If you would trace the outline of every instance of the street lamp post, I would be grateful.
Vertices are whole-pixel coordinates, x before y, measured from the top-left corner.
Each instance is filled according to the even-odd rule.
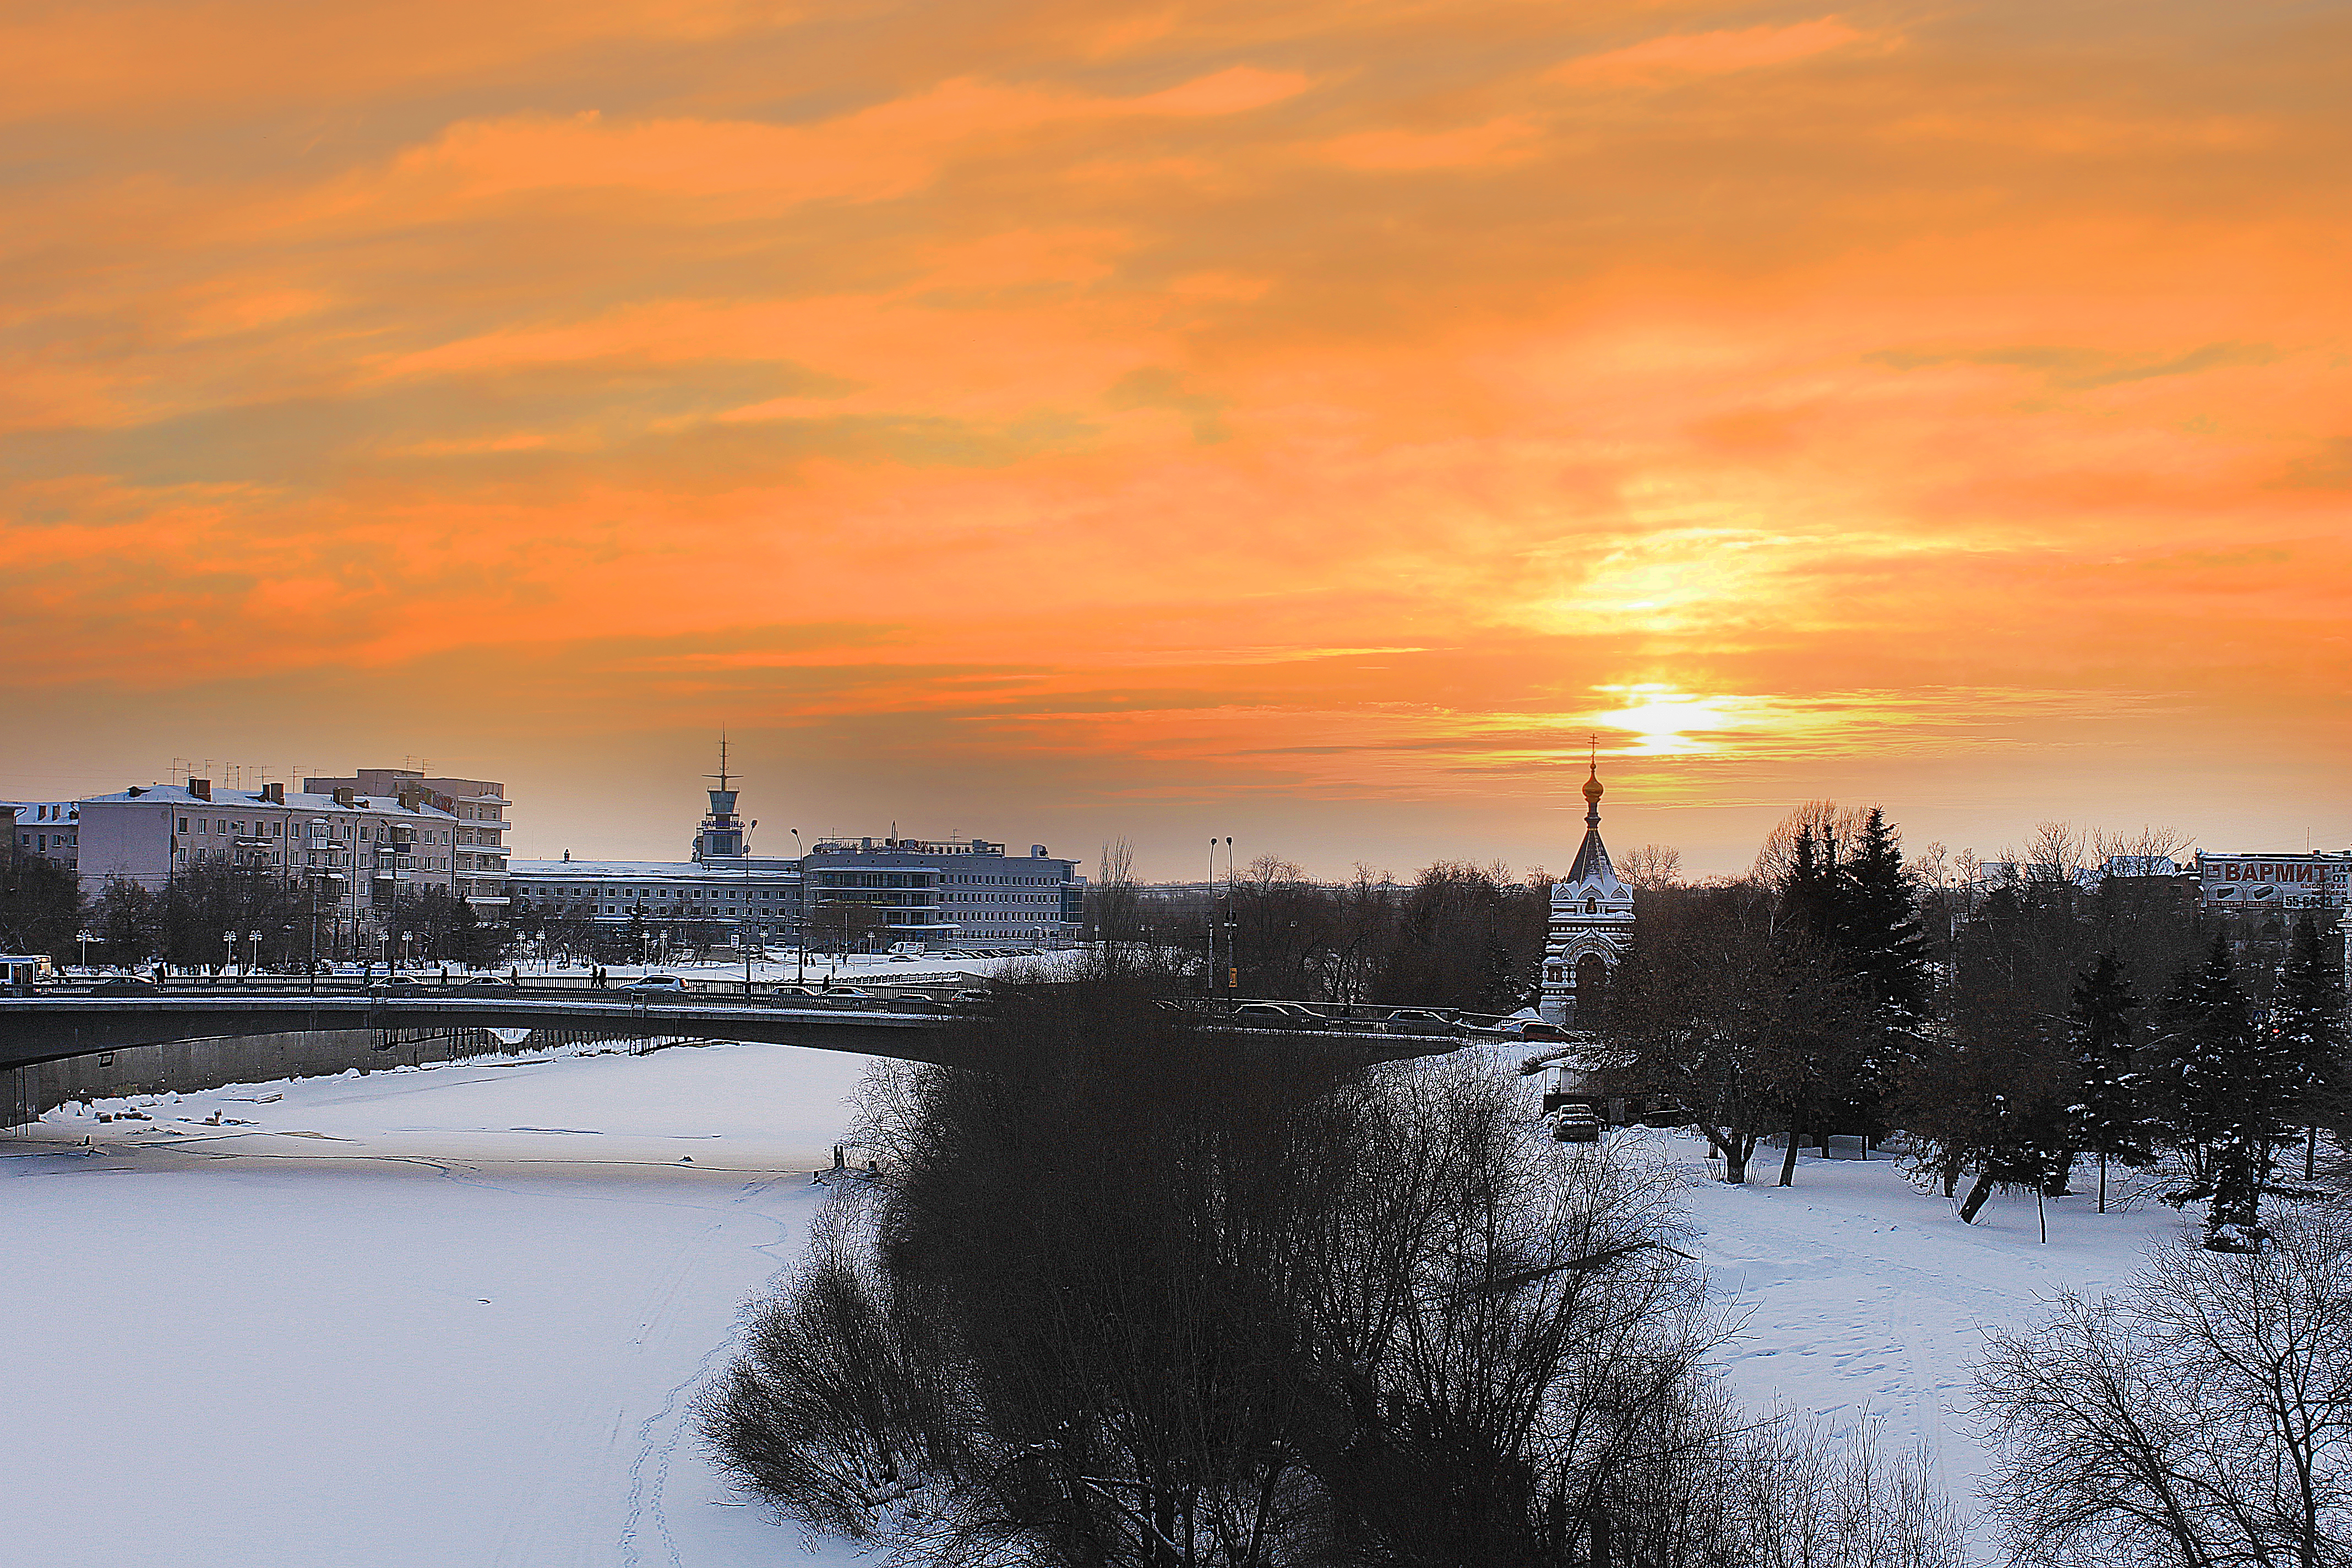
[[[1203,888],[1207,901],[1204,926],[1207,931],[1205,962],[1206,965],[1206,993],[1213,1000],[1215,993],[1217,910],[1214,880],[1214,863],[1218,838],[1213,835],[1209,841],[1208,870]]]
[[[224,967],[225,973],[236,967],[236,945],[238,940],[238,932],[232,928],[224,934],[226,947]]]
[[[77,932],[81,950],[81,968],[86,972],[89,970],[89,945],[95,939],[97,934],[87,930]]]
[[[806,948],[809,917],[809,875],[805,861],[805,849],[797,827],[789,829],[795,841],[795,863],[801,878],[799,891],[800,909],[796,923],[796,984],[804,985],[806,977]]]
[[[753,983],[751,949],[748,939],[751,929],[751,906],[752,900],[751,874],[748,863],[748,845],[746,845],[745,863],[742,868],[742,908],[739,910],[737,934],[738,943],[743,952],[745,1001],[749,1003],[753,997]]]

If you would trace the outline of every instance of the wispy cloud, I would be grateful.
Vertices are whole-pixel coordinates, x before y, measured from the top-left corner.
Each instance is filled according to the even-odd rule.
[[[1946,803],[1983,799],[2020,752],[2169,790],[2185,732],[2312,774],[2242,809],[2338,816],[2352,585],[2345,386],[2352,34],[2319,13],[2173,8],[2120,34],[2021,0],[1786,14],[1683,4],[1172,7],[1112,17],[1061,6],[737,3],[284,7],[206,1],[25,10],[0,21],[0,145],[11,192],[0,255],[0,659],[41,701],[13,716],[12,743],[53,752],[218,751],[220,731],[285,737],[362,715],[418,751],[509,747],[534,767],[589,732],[651,756],[726,721],[845,810],[918,784],[1024,811],[1133,809],[1138,834],[1242,799],[1341,865],[1349,838],[1544,827],[1580,736],[1597,730],[1631,779],[1616,800],[1759,801],[1841,785]]]

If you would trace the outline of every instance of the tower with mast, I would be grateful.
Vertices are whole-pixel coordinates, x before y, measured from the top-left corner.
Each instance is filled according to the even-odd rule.
[[[719,772],[705,777],[715,779],[717,786],[708,791],[709,806],[694,838],[692,858],[699,864],[717,859],[737,859],[750,854],[748,830],[737,809],[739,792],[732,786],[734,780],[728,768],[729,742],[722,731]]]

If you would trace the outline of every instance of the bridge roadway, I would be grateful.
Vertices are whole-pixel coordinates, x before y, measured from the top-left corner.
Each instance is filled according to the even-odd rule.
[[[588,1030],[616,1038],[677,1037],[781,1044],[945,1065],[961,1065],[946,1027],[953,1019],[938,1013],[793,1007],[691,995],[672,1000],[617,999],[609,993],[576,993],[567,997],[373,994],[184,994],[168,990],[151,995],[0,997],[0,1069],[137,1047],[188,1040],[348,1029],[451,1031],[468,1028]],[[1464,1044],[1460,1037],[1349,1033],[1330,1037],[1370,1060],[1391,1060],[1450,1051]],[[1208,1026],[1214,1034],[1269,1037],[1309,1032]]]

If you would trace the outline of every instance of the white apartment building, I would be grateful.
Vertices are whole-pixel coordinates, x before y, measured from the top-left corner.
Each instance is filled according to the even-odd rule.
[[[504,921],[509,902],[508,847],[504,837],[509,824],[502,814],[512,803],[504,796],[502,784],[491,781],[426,775],[417,769],[361,769],[350,777],[306,777],[304,791],[320,795],[344,789],[359,796],[396,798],[415,795],[457,819],[452,873],[455,890],[486,921]]]
[[[206,860],[265,868],[308,885],[338,930],[357,932],[372,928],[377,912],[404,890],[456,888],[458,818],[415,791],[391,796],[362,795],[352,788],[289,795],[280,783],[256,791],[215,789],[208,779],[190,779],[185,785],[139,786],[79,801],[78,870],[85,897],[95,898],[110,880],[122,879],[161,891],[184,867]]]
[[[10,813],[14,825],[16,852],[21,857],[44,858],[69,869],[78,868],[79,803],[72,800],[32,803],[0,803],[0,810]]]

